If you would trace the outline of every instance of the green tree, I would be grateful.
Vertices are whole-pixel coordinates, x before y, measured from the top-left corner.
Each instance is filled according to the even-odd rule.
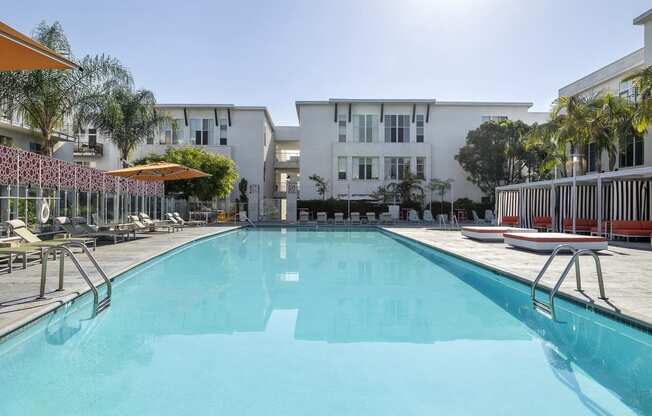
[[[650,65],[629,77],[625,80],[631,80],[637,92],[637,96],[634,121],[634,125],[638,132],[643,134],[647,131],[650,124],[652,124],[652,65]]]
[[[215,197],[220,198],[227,198],[233,190],[238,176],[235,164],[232,160],[224,156],[207,152],[200,148],[185,146],[177,148],[169,147],[163,155],[152,154],[143,159],[135,162],[135,164],[142,164],[163,161],[179,164],[205,172],[211,175],[210,177],[189,180],[171,181],[166,184],[166,193],[182,195],[186,199],[193,196],[201,200],[209,200]]]
[[[87,56],[78,61],[73,58],[69,42],[60,24],[56,22],[50,25],[43,22],[35,28],[33,39],[82,66],[83,71],[73,70],[48,70],[0,72],[0,103],[4,103],[10,111],[21,113],[27,125],[38,131],[43,140],[43,152],[51,156],[54,150],[55,135],[66,127],[67,123],[82,109],[96,107],[102,102],[107,94],[118,88],[123,88],[132,84],[132,78],[128,71],[115,59],[105,55]]]
[[[499,186],[522,182],[529,169],[528,162],[531,157],[525,146],[525,138],[531,127],[521,121],[513,121],[508,120],[499,122],[495,121],[485,122],[476,129],[468,132],[466,142],[455,157],[467,174],[467,179],[478,186],[482,192],[493,201],[494,197],[494,189]]]
[[[597,171],[602,171],[601,154],[607,152],[608,158],[609,170],[614,170],[618,159],[618,149],[623,147],[630,138],[642,138],[645,130],[639,131],[636,126],[637,122],[637,106],[628,100],[611,94],[606,94],[597,100],[598,106],[591,132],[591,141],[597,146],[596,157],[596,167]]]
[[[163,124],[170,122],[169,118],[159,113],[156,109],[156,101],[152,92],[144,89],[134,91],[130,88],[120,88],[106,94],[103,100],[97,105],[82,108],[77,116],[78,124],[82,125],[90,123],[103,133],[109,136],[111,141],[115,144],[119,151],[122,163],[126,165],[130,155],[134,149],[148,137],[154,137],[155,133],[160,130]]]
[[[444,208],[444,198],[446,194],[452,187],[453,179],[448,179],[444,180],[437,178],[432,178],[428,184],[428,188],[432,191],[436,193],[440,198],[441,206],[441,211],[443,214]]]
[[[309,176],[309,179],[315,182],[315,185],[317,193],[322,197],[322,200],[325,200],[325,196],[328,188],[328,183],[325,179],[320,176],[316,174],[312,174],[314,175]]]
[[[410,172],[407,172],[401,181],[396,182],[392,182],[384,186],[380,186],[370,195],[372,199],[384,203],[394,203],[398,202],[402,204],[411,205],[418,204],[422,205],[424,198],[424,190],[421,184],[422,180],[418,178]]]

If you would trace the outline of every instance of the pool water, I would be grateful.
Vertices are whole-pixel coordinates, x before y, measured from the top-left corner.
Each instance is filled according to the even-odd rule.
[[[342,231],[257,228],[237,231],[193,243],[127,273],[115,283],[112,306],[95,319],[89,319],[91,308],[89,301],[77,302],[0,344],[0,415],[465,415],[652,415],[652,336],[563,301],[557,302],[558,323],[532,310],[528,287],[432,249],[374,230]]]

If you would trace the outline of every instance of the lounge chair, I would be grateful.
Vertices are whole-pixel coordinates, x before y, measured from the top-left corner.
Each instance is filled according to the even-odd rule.
[[[511,226],[518,227],[520,223],[520,220],[519,216],[504,216],[501,218],[500,225],[503,226]]]
[[[540,252],[550,252],[560,245],[566,245],[570,246],[576,250],[584,249],[599,250],[604,250],[608,249],[608,243],[606,237],[558,233],[504,233],[504,240],[505,243],[514,247]]]
[[[183,220],[180,221],[176,219],[174,215],[171,213],[167,213],[165,214],[167,219],[170,223],[179,226],[182,230],[184,227],[184,225]]]
[[[327,213],[325,212],[318,212],[317,215],[317,223],[327,223]]]
[[[388,212],[384,212],[380,214],[380,222],[384,224],[391,224],[392,222],[392,218],[390,213]]]
[[[45,246],[34,246],[30,244],[25,244],[15,247],[4,247],[0,248],[0,255],[6,255],[7,257],[8,264],[5,270],[9,273],[11,273],[13,269],[13,255],[17,258],[22,258],[22,268],[25,269],[28,264],[33,264],[42,262],[44,251],[47,247]]]
[[[423,215],[423,220],[424,222],[433,223],[434,221],[434,219],[430,210],[424,210]]]
[[[308,211],[305,211],[303,210],[299,212],[299,223],[302,224],[307,224],[309,221],[309,215]]]
[[[84,244],[87,248],[90,244],[95,251],[96,246],[96,242],[95,238],[84,236],[86,237],[73,237],[54,240],[50,240],[44,241],[30,231],[22,220],[14,219],[4,223],[10,227],[11,231],[25,241],[29,246],[36,247],[55,247],[64,245],[71,242]]]
[[[506,227],[490,226],[466,226],[461,229],[461,234],[465,237],[479,241],[498,242],[503,241],[505,233],[537,233],[536,229]]]
[[[437,221],[439,226],[443,228],[448,227],[448,216],[445,214],[438,214],[437,217]]]
[[[334,215],[334,223],[337,224],[343,224],[345,223],[344,219],[343,214],[342,212],[335,212]]]
[[[474,224],[479,225],[490,224],[491,222],[490,220],[482,219],[480,218],[475,210],[472,210],[472,214],[474,222]]]
[[[358,212],[351,212],[350,215],[350,223],[354,223],[359,224],[361,223],[360,217],[360,213]]]
[[[533,216],[532,219],[532,228],[539,229],[537,230],[547,231],[552,229],[552,218],[548,216]]]
[[[377,222],[376,216],[375,212],[367,212],[366,215],[367,223],[370,224],[376,224]]]
[[[152,229],[143,223],[137,215],[128,215],[128,218],[132,224],[134,224],[136,233],[137,232],[148,232],[152,231]]]
[[[65,232],[74,238],[79,239],[92,239],[95,245],[96,238],[104,237],[112,240],[115,245],[120,237],[124,242],[132,231],[131,229],[119,230],[107,230],[97,231],[89,225],[84,222],[82,218],[74,218],[71,220],[66,217],[56,217],[54,220],[55,224],[59,225]]]
[[[408,220],[411,222],[419,222],[420,220],[417,211],[413,209],[412,209],[408,211]]]
[[[200,226],[205,225],[208,223],[206,221],[202,220],[184,220],[177,211],[171,214],[183,225],[194,226]]]
[[[139,213],[139,217],[143,223],[149,227],[154,231],[158,231],[158,229],[165,229],[169,232],[173,232],[180,229],[181,227],[166,221],[155,221],[151,219],[148,215],[144,213]]]

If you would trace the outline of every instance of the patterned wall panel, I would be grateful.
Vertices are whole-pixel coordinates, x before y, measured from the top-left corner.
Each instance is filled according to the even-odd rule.
[[[31,152],[21,151],[18,155],[19,159],[19,181],[21,185],[40,186],[40,169],[41,155]]]
[[[59,189],[59,160],[44,156],[40,156],[41,170],[41,178],[40,183],[43,188],[55,189]]]
[[[76,171],[76,186],[78,190],[83,191],[91,191],[91,187],[92,177],[94,169],[84,167],[80,166],[77,166]]]
[[[103,182],[104,176],[108,176],[101,171],[96,169],[89,169],[90,178],[89,187],[89,191],[95,192],[99,192],[103,191]]]
[[[63,161],[59,161],[59,165],[60,185],[61,189],[71,190],[75,188],[75,182],[76,166],[75,164]]]
[[[18,172],[18,149],[0,146],[0,184],[5,185],[15,185],[16,183]]]
[[[117,178],[113,176],[104,174],[103,177],[104,186],[104,190],[105,192],[114,193],[117,191],[118,183],[118,178]]]

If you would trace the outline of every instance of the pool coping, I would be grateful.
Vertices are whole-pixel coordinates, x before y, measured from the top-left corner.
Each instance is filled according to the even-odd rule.
[[[620,312],[608,309],[600,305],[586,301],[566,293],[562,290],[558,290],[557,296],[576,305],[642,331],[647,333],[652,334],[652,322],[649,322],[635,312],[624,309],[619,309]],[[393,236],[407,240],[456,258],[473,264],[484,269],[521,283],[531,287],[532,280],[519,275],[511,271],[467,257],[458,253],[436,246],[432,245],[427,242],[416,239],[379,226],[376,228]],[[548,293],[551,291],[551,287],[543,283],[539,283],[536,288]]]
[[[52,303],[42,306],[39,310],[0,329],[0,345],[12,338],[22,333],[56,312],[63,307],[73,304],[80,301],[91,292],[91,288],[87,286],[83,290],[73,291],[64,297]],[[174,251],[204,239],[225,235],[247,227],[243,225],[238,225],[233,228],[223,229],[216,227],[214,231],[210,233],[193,237],[189,240],[178,243],[156,253],[150,255],[118,270],[112,273],[108,278],[112,283],[124,275],[131,270]],[[96,286],[99,288],[106,284],[102,283]]]

